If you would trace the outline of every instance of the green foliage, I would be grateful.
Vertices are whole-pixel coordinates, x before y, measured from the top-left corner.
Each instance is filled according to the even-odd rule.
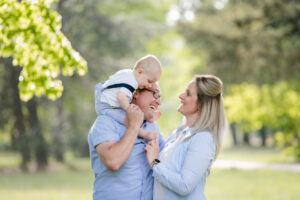
[[[272,86],[266,84],[261,87],[250,84],[244,84],[231,86],[228,90],[228,94],[225,98],[225,106],[229,122],[243,123],[243,127],[246,132],[258,130],[264,125],[276,132],[275,138],[279,147],[288,147],[287,151],[300,159],[300,104],[299,100],[300,96],[299,89],[297,85],[288,84],[284,82],[280,82]]]
[[[122,1],[116,0],[106,0],[99,4],[98,6],[98,10],[105,15],[110,16],[116,19],[120,20],[125,18],[125,19],[129,20],[133,18],[139,17],[141,21],[137,22],[139,23],[142,21],[164,22],[165,18],[165,14],[169,8],[171,1],[171,0],[160,1],[158,0],[152,1],[154,0],[146,0],[142,1],[136,0],[126,0]],[[156,10],[160,10],[160,12],[156,12],[155,16],[152,12]]]
[[[296,81],[300,79],[299,68],[299,56],[300,49],[299,12],[300,2],[291,0],[283,1],[279,0],[265,1],[243,1],[230,0],[226,1],[204,1],[203,5],[199,6],[194,6],[190,9],[195,15],[195,21],[188,21],[182,18],[179,24],[179,29],[195,52],[196,54],[200,51],[206,51],[205,64],[206,70],[219,76],[224,82],[229,84],[247,82],[262,85],[266,83],[274,83],[278,81]],[[216,2],[225,2],[224,8],[218,8],[212,5]],[[184,5],[181,11],[185,12]]]
[[[19,2],[15,0],[0,0],[0,56],[5,57],[13,57],[13,65],[23,67],[19,80],[19,87],[21,99],[27,101],[35,95],[40,96],[45,94],[48,98],[53,100],[61,96],[63,88],[61,81],[57,79],[60,73],[67,76],[72,75],[76,69],[79,75],[84,75],[87,70],[87,63],[72,47],[68,40],[61,31],[61,16],[50,8],[51,4],[56,0],[26,0]]]

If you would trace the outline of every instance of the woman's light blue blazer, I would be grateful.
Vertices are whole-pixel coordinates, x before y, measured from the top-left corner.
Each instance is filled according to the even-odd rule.
[[[199,132],[192,136],[189,140],[177,143],[173,150],[169,155],[165,163],[160,163],[155,166],[153,173],[154,178],[166,188],[164,192],[164,200],[205,200],[204,189],[206,181],[206,177],[209,175],[211,166],[215,156],[216,148],[212,134],[209,132]],[[174,141],[183,127],[180,127],[167,139],[165,147]],[[192,129],[188,129],[183,132],[183,134],[187,134]],[[163,198],[159,198],[153,200],[159,200]],[[154,189],[154,197],[156,191]]]

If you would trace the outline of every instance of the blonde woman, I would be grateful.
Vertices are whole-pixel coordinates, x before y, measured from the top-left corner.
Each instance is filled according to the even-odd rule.
[[[179,96],[181,103],[177,109],[184,117],[184,121],[183,125],[173,132],[167,140],[164,148],[158,156],[159,150],[158,141],[149,143],[146,147],[148,164],[152,167],[155,180],[154,185],[154,200],[175,200],[179,199],[196,200],[205,200],[204,190],[206,179],[210,172],[210,167],[217,156],[221,146],[221,140],[226,124],[226,119],[223,105],[222,90],[222,83],[220,79],[211,75],[197,75],[188,85],[185,92]]]

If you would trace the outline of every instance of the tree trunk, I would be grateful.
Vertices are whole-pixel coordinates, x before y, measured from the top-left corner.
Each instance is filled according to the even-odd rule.
[[[262,127],[259,132],[261,137],[262,142],[262,146],[265,147],[266,146],[266,142],[267,130],[265,126],[262,126]]]
[[[236,129],[236,124],[235,123],[231,123],[230,126],[232,136],[233,140],[234,146],[237,146],[237,142]]]
[[[9,75],[9,86],[11,90],[12,100],[12,104],[11,108],[14,116],[14,125],[11,133],[12,143],[13,148],[14,148],[20,152],[22,159],[21,164],[20,166],[23,171],[28,171],[28,164],[30,160],[30,150],[29,139],[26,133],[25,123],[25,119],[22,110],[22,103],[19,95],[18,82],[19,82],[20,68],[16,67],[15,67],[11,64],[13,60],[9,59],[5,59],[4,62],[7,68],[7,71]]]
[[[243,142],[248,145],[250,145],[250,143],[249,132],[244,132],[243,137]]]
[[[56,101],[58,102],[56,102],[58,106],[57,109],[57,118],[58,122],[57,123],[57,127],[53,134],[54,151],[55,159],[60,162],[64,162],[64,146],[62,134],[63,130],[64,118],[63,101],[63,97],[61,97],[61,98]]]
[[[33,152],[35,156],[37,164],[37,169],[39,170],[43,170],[47,167],[48,163],[48,151],[46,142],[42,133],[37,111],[37,102],[34,96],[29,102],[28,100],[27,106],[29,114],[29,121],[32,145],[33,149]]]

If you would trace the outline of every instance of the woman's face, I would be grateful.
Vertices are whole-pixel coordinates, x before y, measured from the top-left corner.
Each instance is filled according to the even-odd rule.
[[[188,85],[185,92],[179,95],[179,100],[180,98],[181,103],[178,108],[178,111],[187,117],[188,116],[197,113],[198,109],[198,104],[197,95],[196,84],[194,80],[192,80]]]

